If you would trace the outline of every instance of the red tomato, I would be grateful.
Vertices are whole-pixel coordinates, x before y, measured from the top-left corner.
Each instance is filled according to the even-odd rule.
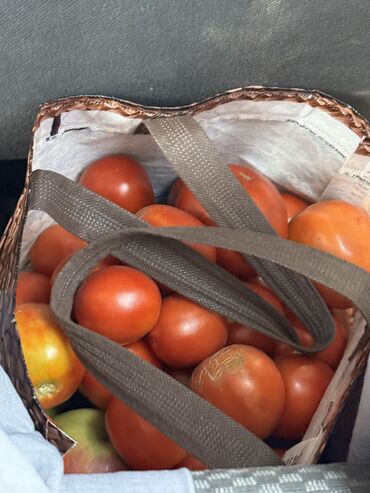
[[[192,377],[192,389],[260,438],[265,438],[269,436],[279,421],[284,407],[285,391],[282,377],[273,361],[264,353],[258,349],[251,346],[235,345],[224,348],[201,363],[194,371]]]
[[[167,205],[154,204],[156,205],[148,206],[138,211],[137,216],[153,226],[160,227],[182,226],[185,227],[200,227],[204,226],[203,223],[183,210]],[[205,257],[214,262],[216,261],[216,248],[197,244],[189,244],[192,248]]]
[[[30,258],[32,266],[36,271],[49,277],[51,277],[56,267],[61,261],[87,245],[87,243],[79,238],[70,233],[59,225],[54,225],[45,229],[38,237],[32,247],[30,253]]]
[[[301,356],[276,357],[275,362],[281,373],[285,386],[285,391],[286,395],[284,409],[279,422],[274,431],[276,437],[292,440],[300,440],[303,436],[325,392],[334,374],[333,370],[324,362]]]
[[[106,413],[106,422],[108,434],[114,447],[121,456],[125,462],[135,469],[142,470],[147,470],[170,469],[179,463],[186,455],[186,451],[180,447],[118,399],[114,397],[109,401]]]
[[[179,295],[171,295],[163,300],[162,309],[157,323],[148,336],[148,341],[155,354],[163,361],[171,366],[178,367],[194,366],[223,347],[227,338],[227,323],[222,316],[203,307],[194,302]]]
[[[105,267],[116,265],[122,265],[122,262],[118,259],[110,255],[109,255],[97,263],[93,270],[92,269],[91,273],[101,269]],[[69,255],[67,258],[63,259],[62,260],[56,267],[51,277],[51,285],[54,285],[55,279],[66,263],[71,257],[73,255]]]
[[[113,394],[93,376],[90,372],[86,370],[79,389],[93,404],[99,408],[104,410],[107,408],[108,402],[112,395]],[[142,339],[126,346],[125,346],[128,350],[157,367],[161,369],[163,366],[162,364],[152,351],[146,342]]]
[[[28,303],[28,304],[19,305],[15,313],[15,317],[23,351],[29,375],[34,387],[41,406],[47,410],[66,401],[77,389],[83,377],[84,369],[71,347],[67,338],[59,326],[48,304]]]
[[[154,194],[149,177],[145,168],[131,157],[123,155],[110,155],[101,158],[90,164],[82,173],[79,180],[80,184],[132,213],[136,213],[141,208],[154,203]]]
[[[183,186],[178,194],[174,205],[178,208],[187,212],[191,215],[199,220],[204,224],[210,226],[215,224],[213,220],[210,217],[208,213],[196,198],[189,188],[183,183]]]
[[[313,339],[311,335],[303,325],[299,319],[292,313],[287,318],[292,324],[298,336],[301,345],[305,347],[310,347],[313,343]],[[275,345],[272,352],[272,356],[288,356],[296,354],[299,354],[297,350],[290,345],[286,343],[279,341],[275,341]]]
[[[178,177],[173,184],[168,195],[167,202],[170,205],[175,205],[178,196],[182,189],[184,185],[184,182]]]
[[[289,228],[289,239],[329,253],[358,266],[370,273],[370,217],[363,209],[339,200],[331,200],[317,203],[308,207],[291,221]],[[333,308],[351,308],[351,302],[347,298],[324,286],[318,285],[320,291],[329,306]]]
[[[198,459],[193,456],[189,454],[176,466],[176,468],[180,468],[184,467],[190,470],[196,471],[197,470],[203,470],[208,469],[208,467]]]
[[[284,202],[287,211],[288,219],[288,223],[298,214],[304,210],[305,208],[309,206],[309,204],[308,203],[297,196],[293,194],[287,193],[281,193],[281,196]]]
[[[273,183],[260,173],[246,166],[235,165],[231,165],[230,168],[242,186],[250,196],[256,205],[274,229],[281,237],[286,238],[288,233],[288,225],[287,214],[284,203],[277,189]],[[218,249],[217,254],[217,261],[223,268],[244,281],[254,274],[254,270],[251,267],[244,259],[240,253],[224,249]]]
[[[240,344],[250,345],[262,350],[268,354],[272,354],[274,350],[276,341],[270,337],[240,323],[235,322],[228,325],[229,327],[227,345]],[[246,283],[249,288],[264,299],[271,304],[284,316],[283,304],[271,291],[258,284]]]
[[[19,272],[16,292],[16,306],[25,303],[49,303],[50,299],[51,286],[49,278],[37,272]]]
[[[139,339],[149,332],[157,322],[161,307],[161,299],[160,292],[155,282],[145,274],[133,268],[124,266],[111,266],[94,272],[84,280],[77,292],[75,299],[75,315],[79,324],[103,335],[116,342],[123,344],[129,344]]]
[[[170,376],[185,386],[189,388],[191,387],[191,378],[193,370],[193,367],[189,368],[172,368],[170,367],[166,369],[166,371]]]
[[[346,347],[347,341],[347,334],[343,326],[339,320],[336,316],[333,316],[336,328],[336,331],[334,339],[327,349],[316,353],[311,356],[315,359],[322,361],[326,363],[334,370],[337,368],[343,356]]]

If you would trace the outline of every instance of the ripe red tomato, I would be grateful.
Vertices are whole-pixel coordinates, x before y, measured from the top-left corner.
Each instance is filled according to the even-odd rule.
[[[83,377],[84,369],[71,347],[67,338],[59,326],[48,304],[29,303],[27,304],[19,305],[15,313],[15,317],[27,368],[41,406],[47,410],[66,401],[77,389]]]
[[[123,155],[110,155],[101,158],[90,164],[82,173],[79,180],[80,184],[132,213],[136,213],[141,208],[154,203],[154,194],[149,177],[145,168],[131,157]]]
[[[115,397],[112,397],[108,404],[106,415],[106,422],[108,434],[115,449],[121,456],[125,462],[135,469],[142,470],[147,470],[170,469],[179,463],[186,456],[187,452],[136,413],[130,408]]]
[[[167,203],[170,205],[175,205],[178,196],[184,185],[184,182],[178,177],[173,184],[168,195],[167,199]]]
[[[110,266],[94,272],[84,280],[77,292],[75,298],[75,315],[79,324],[103,335],[116,342],[123,344],[129,344],[141,338],[153,328],[159,317],[161,306],[161,297],[160,292],[155,282],[145,274],[133,268],[124,266]]]
[[[49,277],[51,277],[55,269],[60,262],[87,245],[87,243],[79,238],[70,233],[59,225],[54,225],[45,229],[38,237],[31,248],[30,255],[31,264],[34,270]]]
[[[301,356],[276,357],[275,362],[283,378],[285,387],[285,400],[284,409],[277,426],[274,431],[274,436],[285,439],[298,440],[302,438],[324,394],[334,374],[333,370],[324,362]]]
[[[137,216],[153,226],[160,227],[182,226],[187,227],[200,227],[204,226],[203,223],[183,210],[167,205],[154,204],[146,207],[137,212]],[[208,246],[196,244],[189,244],[192,248],[205,257],[214,262],[216,261],[216,248]]]
[[[190,470],[194,471],[199,470],[204,470],[209,468],[202,462],[201,461],[190,454],[188,454],[176,467],[176,469],[184,467]]]
[[[309,206],[309,204],[305,201],[297,196],[293,194],[287,193],[281,193],[281,196],[284,202],[287,211],[288,219],[288,223],[298,214],[304,210],[305,208]]]
[[[269,354],[273,354],[276,341],[270,337],[259,332],[251,328],[237,322],[229,324],[229,327],[227,345],[242,344],[253,346]],[[271,291],[258,284],[250,283],[246,283],[247,286],[257,294],[270,303],[284,316],[283,304]]]
[[[79,389],[83,395],[84,395],[97,407],[104,410],[107,408],[108,402],[112,395],[110,391],[93,376],[90,372],[86,370]],[[158,368],[162,369],[163,365],[161,361],[157,358],[148,345],[145,340],[141,339],[124,347],[127,349]]]
[[[285,391],[282,376],[273,361],[264,353],[258,349],[251,346],[233,345],[222,349],[218,352],[201,363],[193,372],[191,386],[194,391],[223,411],[260,438],[265,438],[269,436],[279,421],[284,407]]]
[[[49,303],[50,299],[51,286],[49,278],[37,272],[25,272],[19,272],[16,293],[16,306],[25,303]]]
[[[194,366],[223,347],[227,338],[227,323],[222,316],[203,307],[194,302],[179,295],[171,295],[163,300],[161,313],[156,325],[148,335],[148,341],[155,354],[163,361],[171,366],[178,367]]]
[[[308,207],[291,221],[289,228],[289,239],[329,253],[358,266],[370,273],[370,217],[363,209],[339,200],[331,200],[319,202]],[[318,288],[329,306],[333,308],[351,308],[351,303],[347,298],[324,286],[318,284]]]
[[[288,223],[287,214],[284,203],[277,189],[273,183],[260,173],[246,166],[235,165],[231,165],[230,168],[242,186],[247,192],[268,221],[275,230],[281,237],[286,238],[288,233]],[[248,263],[243,258],[240,253],[224,249],[218,249],[217,254],[217,261],[223,268],[242,280],[246,280],[254,274],[254,271]]]

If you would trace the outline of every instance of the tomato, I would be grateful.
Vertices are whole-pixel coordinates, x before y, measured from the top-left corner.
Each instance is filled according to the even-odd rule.
[[[333,370],[324,362],[301,356],[276,357],[275,362],[281,374],[284,381],[286,395],[284,409],[278,424],[274,431],[274,436],[281,438],[293,440],[300,440],[303,436],[325,392],[334,374]]]
[[[114,447],[124,460],[128,464],[135,469],[142,470],[148,470],[169,469],[175,466],[187,455],[186,451],[166,436],[126,405],[114,397],[109,401],[106,413],[106,422],[108,434]]]
[[[15,313],[15,317],[28,372],[42,408],[49,409],[66,401],[77,389],[83,377],[84,368],[73,351],[67,338],[59,326],[48,304],[28,303],[28,304],[19,305]]]
[[[310,347],[313,343],[313,339],[311,335],[307,329],[303,325],[299,318],[289,309],[285,307],[285,312],[288,319],[293,326],[296,332],[299,339],[301,345],[305,347]],[[300,353],[290,345],[281,341],[275,341],[275,347],[273,348],[272,355],[275,356],[288,356]]]
[[[356,265],[370,272],[370,217],[364,210],[354,205],[337,200],[319,202],[310,206],[294,218],[289,225],[289,239],[309,246],[324,251]],[[347,298],[324,286],[318,284],[318,288],[328,305],[333,308],[349,308],[352,304]]]
[[[268,354],[272,354],[274,350],[276,341],[274,339],[238,322],[229,324],[229,327],[227,345],[240,344],[250,345],[262,350]],[[258,284],[250,283],[245,283],[249,288],[265,300],[271,304],[284,316],[283,304],[270,290]]]
[[[269,436],[278,423],[284,407],[285,392],[283,379],[274,362],[264,353],[258,349],[251,346],[233,345],[222,349],[218,352],[202,362],[193,372],[191,386],[192,390],[213,404],[260,438],[265,438]]]
[[[209,468],[202,462],[201,461],[190,454],[189,454],[178,464],[177,464],[176,468],[180,468],[184,467],[190,470],[196,471],[197,470],[204,470]]]
[[[110,391],[93,376],[90,372],[86,370],[79,389],[83,395],[89,399],[94,405],[101,409],[105,410],[112,395]],[[155,355],[145,341],[142,339],[126,346],[125,346],[128,350],[157,367],[161,369],[163,365]]]
[[[158,321],[154,328],[148,335],[147,339],[155,354],[163,361],[171,366],[178,367],[194,366],[223,347],[227,338],[227,323],[222,316],[194,302],[179,295],[171,295],[163,300],[162,309]]]
[[[184,183],[181,178],[178,177],[174,182],[171,188],[167,198],[167,203],[170,205],[175,205],[178,196],[182,189],[184,185]]]
[[[210,226],[215,225],[214,221],[210,217],[208,213],[196,198],[189,188],[183,183],[183,186],[178,194],[174,204],[176,208],[178,208],[187,212],[191,215],[199,220],[204,224]]]
[[[103,268],[106,267],[114,265],[123,265],[123,263],[118,259],[110,255],[99,261],[90,273],[94,272]],[[61,260],[54,270],[52,275],[51,278],[51,285],[54,285],[55,280],[60,271],[62,270],[64,266],[71,257],[73,255],[69,255],[68,257]]]
[[[315,359],[322,361],[326,363],[334,370],[336,370],[343,356],[346,347],[347,341],[347,334],[342,324],[338,318],[334,315],[334,320],[336,328],[335,336],[334,339],[327,349],[316,353],[311,356]]]
[[[191,378],[193,370],[193,367],[187,368],[175,368],[169,367],[165,370],[170,376],[185,386],[189,388],[191,387]]]
[[[260,173],[246,166],[235,165],[231,165],[230,168],[242,186],[247,192],[256,205],[274,229],[281,237],[286,238],[288,233],[288,225],[287,214],[284,203],[277,189],[274,184]],[[244,259],[240,253],[225,249],[218,249],[217,254],[217,261],[223,268],[242,280],[246,280],[254,274],[254,270],[251,267]]]
[[[50,299],[51,286],[49,278],[37,272],[25,272],[19,272],[16,293],[16,306],[25,303],[49,303]]]
[[[281,193],[281,196],[284,202],[286,209],[288,217],[288,223],[298,214],[304,210],[304,209],[310,205],[307,202],[295,195],[290,193]]]
[[[87,245],[86,242],[70,233],[59,225],[54,225],[45,229],[38,237],[31,248],[30,255],[31,264],[34,270],[49,277],[51,277],[55,269],[60,262]]]
[[[124,155],[108,155],[97,160],[90,164],[82,173],[79,180],[80,184],[132,213],[136,213],[140,209],[154,202],[154,192],[147,172],[144,167],[132,158]]]
[[[101,334],[114,341],[123,344],[129,344],[139,339],[152,330],[158,319],[161,307],[161,297],[160,292],[155,282],[145,274],[135,269],[125,266],[110,266],[94,272],[83,281],[75,296],[75,315],[78,323],[87,328]]]
[[[138,211],[137,216],[153,226],[162,227],[180,226],[187,227],[200,227],[204,226],[203,223],[183,210],[167,205],[154,204],[156,205],[148,206]],[[216,248],[197,244],[191,244],[190,246],[211,261],[216,262]]]

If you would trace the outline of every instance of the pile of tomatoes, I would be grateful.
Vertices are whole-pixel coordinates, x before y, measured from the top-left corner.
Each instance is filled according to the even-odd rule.
[[[327,349],[310,357],[298,354],[290,347],[209,310],[157,283],[145,274],[110,256],[98,263],[76,292],[73,316],[79,324],[116,342],[167,373],[219,408],[262,439],[277,438],[286,447],[301,439],[342,357],[347,341],[346,330],[335,315],[336,334],[333,342]],[[107,428],[112,444],[127,464],[134,469],[165,469],[184,466],[194,469],[206,467],[116,398],[85,369],[74,353],[65,335],[56,322],[48,304],[51,286],[67,259],[87,244],[58,225],[52,225],[39,235],[30,252],[31,271],[19,273],[16,303],[16,318],[28,370],[41,405],[47,410],[66,401],[78,389],[97,407],[105,410]],[[321,202],[311,205],[291,194],[282,193],[265,177],[249,167],[232,164],[230,169],[241,185],[249,194],[278,235],[331,253],[370,271],[370,220],[367,213],[355,206],[339,201]],[[131,158],[123,155],[112,155],[94,161],[83,171],[79,179],[81,184],[134,214],[154,227],[213,225],[213,221],[185,184],[177,178],[169,194],[167,204],[155,204],[153,189],[145,168]],[[256,274],[246,260],[238,252],[191,244],[191,248],[235,275],[292,322],[303,345],[309,347],[312,342],[310,334],[296,317]],[[329,307],[339,309],[350,308],[350,300],[322,286],[318,286]]]

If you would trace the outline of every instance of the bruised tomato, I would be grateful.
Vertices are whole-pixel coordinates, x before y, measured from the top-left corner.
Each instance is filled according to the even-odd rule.
[[[213,404],[260,438],[265,438],[269,436],[278,423],[284,407],[285,393],[284,383],[281,374],[273,361],[263,352],[251,346],[233,345],[224,348],[201,363],[193,372],[191,386],[192,390]]]
[[[86,242],[70,233],[59,225],[54,225],[45,229],[38,237],[31,248],[30,255],[31,264],[34,270],[49,277],[51,277],[55,269],[60,262],[87,245]]]
[[[362,208],[337,200],[330,200],[316,203],[308,207],[291,221],[289,228],[289,239],[326,252],[356,265],[370,273],[370,217]],[[349,308],[352,304],[347,298],[324,286],[318,284],[318,288],[328,305],[333,308]]]
[[[304,210],[309,205],[307,202],[293,194],[287,193],[281,193],[281,196],[284,202],[286,208],[288,219],[288,223],[298,214]]]
[[[222,316],[180,295],[171,295],[163,300],[160,316],[154,328],[148,335],[147,339],[155,354],[163,361],[169,365],[176,367],[194,366],[223,347],[227,338],[227,323]]]
[[[47,410],[66,401],[77,389],[83,377],[84,368],[73,351],[67,338],[59,326],[48,304],[29,303],[27,304],[19,305],[15,313],[15,317],[23,351],[29,375],[34,387],[41,406]]]
[[[284,203],[277,189],[274,184],[259,172],[246,166],[235,165],[231,165],[230,168],[244,189],[250,196],[256,205],[276,232],[281,237],[286,238],[288,233],[288,223],[287,214]],[[246,280],[255,273],[251,267],[245,260],[240,253],[225,249],[217,249],[217,261],[223,268],[242,280]]]
[[[180,468],[184,467],[190,470],[196,471],[197,470],[204,470],[209,468],[202,462],[201,461],[190,454],[189,454],[178,464],[177,464],[176,468]]]
[[[260,349],[270,355],[274,352],[275,345],[276,341],[274,339],[238,322],[230,323],[229,325],[227,345],[240,344],[250,345]],[[284,315],[283,303],[268,289],[258,284],[252,283],[246,283],[247,286],[266,301],[273,305],[275,309],[283,315]]]
[[[167,203],[170,205],[175,205],[178,196],[182,189],[184,185],[184,183],[181,178],[178,177],[174,182],[171,188],[167,198]]]
[[[79,389],[83,395],[89,399],[94,405],[101,409],[105,410],[112,395],[110,391],[93,376],[90,372],[86,370]],[[161,369],[163,366],[162,362],[157,358],[145,341],[142,339],[126,346],[125,348],[146,361]]]
[[[298,440],[302,438],[324,394],[334,374],[333,370],[324,362],[301,356],[276,357],[275,362],[283,378],[285,387],[285,400],[284,409],[277,426],[274,431],[274,436],[285,439],[292,440]]]
[[[49,303],[50,299],[51,286],[50,279],[42,274],[35,272],[19,272],[16,292],[16,306],[25,303]]]
[[[160,227],[169,227],[173,226],[180,227],[199,227],[204,226],[203,223],[183,210],[167,205],[154,204],[146,207],[137,212],[137,216],[153,226]],[[217,248],[203,245],[191,244],[190,246],[199,253],[211,261],[216,262],[216,249]]]
[[[132,213],[136,213],[140,209],[154,202],[154,194],[148,174],[143,166],[129,156],[121,155],[108,155],[97,160],[89,165],[82,173],[79,180],[80,184]]]
[[[78,290],[75,297],[75,315],[78,323],[87,328],[101,334],[114,341],[123,344],[129,344],[139,339],[152,330],[158,319],[161,307],[161,297],[160,292],[155,282],[145,274],[133,268],[124,266],[111,266],[96,271],[86,278]]]
[[[113,445],[116,450],[127,464],[133,468],[139,470],[149,470],[168,469],[172,468],[180,462],[187,455],[186,451],[169,438],[163,434],[157,429],[125,404],[113,396],[108,404],[106,415],[106,422],[108,434]]]

